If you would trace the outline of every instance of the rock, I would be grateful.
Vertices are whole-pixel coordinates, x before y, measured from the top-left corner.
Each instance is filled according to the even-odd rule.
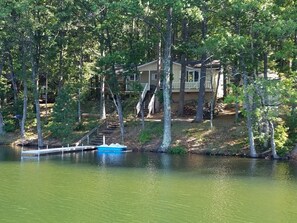
[[[297,160],[297,143],[293,151],[291,152],[290,157],[291,159],[296,160]]]

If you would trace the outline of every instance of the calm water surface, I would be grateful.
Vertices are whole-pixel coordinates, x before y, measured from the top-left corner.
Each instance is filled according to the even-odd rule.
[[[101,154],[96,151],[72,154],[47,156],[31,159],[20,157],[20,150],[0,146],[0,222],[83,222],[219,222],[297,222],[297,164],[292,162],[276,162],[265,160],[243,159],[219,157],[206,157],[194,155],[178,156],[162,154],[141,153]]]

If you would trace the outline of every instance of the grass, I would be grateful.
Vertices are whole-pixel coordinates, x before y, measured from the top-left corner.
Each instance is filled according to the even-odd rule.
[[[150,141],[163,135],[163,127],[161,122],[145,122],[145,128],[142,130],[140,132],[138,136],[138,141],[143,145],[150,142]]]

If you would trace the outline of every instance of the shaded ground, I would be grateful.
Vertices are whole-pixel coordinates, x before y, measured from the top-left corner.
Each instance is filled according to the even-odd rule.
[[[216,117],[213,121],[213,128],[210,127],[210,120],[207,120],[202,123],[192,123],[193,117],[187,117],[181,118],[173,117],[172,126],[172,146],[179,146],[185,148],[188,152],[200,154],[241,155],[247,154],[248,152],[246,145],[246,135],[245,125],[242,123],[236,124],[234,121],[234,112],[231,110],[225,110]],[[141,131],[141,124],[140,120],[133,121],[126,124],[125,131],[125,144],[134,150],[149,151],[156,151],[161,144],[162,134],[162,127],[161,116],[160,114],[145,120],[145,129]],[[115,142],[120,142],[119,129],[108,143]],[[143,142],[141,139],[143,135],[149,135],[147,141]]]

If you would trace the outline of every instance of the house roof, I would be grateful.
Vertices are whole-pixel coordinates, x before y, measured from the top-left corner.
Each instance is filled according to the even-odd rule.
[[[138,69],[141,68],[148,66],[152,64],[157,63],[158,60],[154,60],[152,61],[138,66]],[[175,62],[172,63],[176,65],[178,66],[181,66],[181,63]],[[188,69],[193,69],[193,67],[187,66]]]
[[[188,61],[187,68],[190,69],[201,68],[201,61]],[[205,65],[209,68],[213,67],[211,68],[219,68],[220,66],[220,61],[218,60],[214,60],[210,63],[209,63]],[[157,60],[154,60],[152,61],[138,66],[138,69],[148,66],[157,62]],[[174,62],[172,63],[178,66],[181,66],[181,63],[177,62]]]
[[[220,60],[213,60],[205,65],[207,66],[205,67],[212,68],[220,68]],[[188,66],[195,68],[201,68],[202,62],[200,61],[188,61]]]

